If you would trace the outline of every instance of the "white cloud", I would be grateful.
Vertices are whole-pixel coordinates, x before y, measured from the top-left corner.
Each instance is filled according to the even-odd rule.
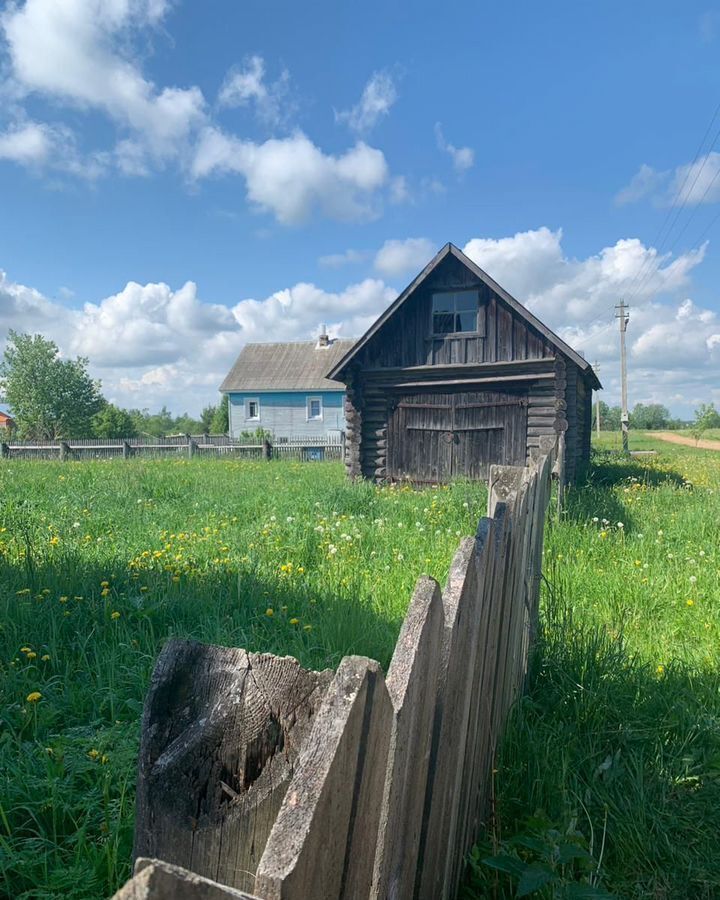
[[[590,361],[599,360],[606,401],[619,402],[619,338],[614,305],[631,294],[630,323],[627,331],[631,402],[663,402],[689,416],[696,405],[720,387],[720,322],[715,311],[699,308],[686,298],[691,272],[703,261],[705,246],[672,258],[642,244],[638,239],[624,239],[583,260],[568,258],[562,249],[562,232],[542,228],[499,240],[474,238],[463,250],[507,290]],[[639,270],[646,272],[646,280],[639,291],[635,276]]]
[[[374,264],[375,270],[388,277],[394,277],[411,272],[415,273],[423,268],[430,261],[437,249],[431,240],[424,238],[410,238],[402,240],[387,240],[376,254]]]
[[[474,150],[467,146],[458,148],[446,141],[442,130],[441,123],[435,123],[435,133],[437,144],[440,150],[449,154],[452,159],[454,167],[458,173],[463,173],[474,165]]]
[[[336,120],[346,122],[351,129],[359,133],[366,133],[377,125],[380,120],[387,116],[398,98],[397,88],[391,75],[386,70],[374,73],[366,85],[358,103],[348,110],[336,112]]]
[[[240,174],[245,177],[248,199],[260,209],[272,212],[283,224],[296,224],[308,219],[316,209],[331,218],[346,221],[371,219],[378,214],[377,193],[388,181],[388,167],[382,152],[360,142],[340,156],[327,155],[300,131],[285,139],[271,139],[261,144],[232,137],[215,128],[207,128],[202,135],[191,169],[195,178],[232,173]]]
[[[92,374],[102,379],[106,397],[124,405],[157,408],[164,403],[179,412],[185,409],[196,413],[216,396],[217,388],[245,341],[311,339],[324,321],[332,334],[350,337],[362,334],[397,295],[381,278],[368,278],[335,293],[304,281],[262,299],[242,299],[231,308],[204,300],[192,281],[176,289],[162,283],[138,284],[130,281],[121,292],[76,310],[48,299],[34,289],[13,282],[0,271],[0,351],[8,330],[39,332],[55,340],[66,355],[89,355]],[[720,401],[720,316],[717,309],[703,308],[689,298],[690,275],[703,259],[703,248],[676,257],[662,256],[635,239],[622,240],[585,259],[572,259],[563,251],[561,232],[543,228],[500,239],[476,238],[466,244],[465,252],[591,362],[598,358],[607,402],[619,401],[618,327],[613,305],[627,293],[639,265],[647,264],[652,285],[632,299],[628,332],[630,402],[663,402],[677,414],[690,415],[699,402]],[[433,247],[415,260],[413,273],[429,260]],[[396,241],[402,251],[412,242]]]
[[[340,268],[346,265],[358,264],[366,261],[369,255],[367,252],[359,251],[353,249],[349,249],[342,253],[331,254],[319,257],[318,260],[319,265],[328,268]]]
[[[659,171],[644,163],[627,186],[616,195],[616,203],[621,205],[645,199],[650,199],[660,206],[692,206],[720,202],[720,153],[713,151],[702,156],[692,163],[682,165],[673,170]]]
[[[16,97],[35,93],[85,109],[103,110],[122,127],[129,129],[145,154],[157,161],[176,156],[191,133],[204,119],[204,98],[199,88],[157,87],[143,76],[139,63],[128,49],[133,30],[156,26],[165,14],[168,4],[161,0],[42,0],[29,0],[22,6],[11,4],[0,18],[0,24],[6,40],[11,69],[12,89]]]
[[[26,123],[26,124],[14,127],[0,134],[0,159],[5,159],[26,164],[41,164],[46,160],[50,151],[52,142],[45,126],[35,123]]]
[[[320,323],[327,323],[331,335],[359,336],[395,297],[395,292],[378,279],[368,279],[333,294],[312,284],[300,283],[261,300],[245,299],[231,308],[200,299],[195,283],[189,282],[176,291],[162,283],[138,284],[130,281],[120,293],[75,310],[48,299],[34,289],[13,282],[0,270],[0,354],[9,329],[43,334],[57,343],[64,355],[88,355],[91,373],[102,380],[105,397],[126,406],[158,408],[165,403],[177,412],[187,409],[195,413],[217,397],[217,388],[246,341],[310,339],[317,334]]]
[[[245,61],[244,66],[231,70],[228,74],[219,92],[218,103],[225,107],[240,107],[253,105],[259,118],[268,124],[274,126],[282,124],[294,109],[288,98],[290,77],[287,70],[283,70],[280,76],[275,82],[267,83],[265,79],[265,61],[260,55],[254,55]]]

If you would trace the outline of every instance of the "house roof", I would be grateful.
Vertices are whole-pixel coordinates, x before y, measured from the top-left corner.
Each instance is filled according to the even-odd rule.
[[[562,353],[568,357],[584,372],[591,376],[593,389],[602,387],[590,363],[582,357],[531,313],[528,309],[513,297],[458,248],[448,242],[357,342],[353,344],[344,355],[328,372],[328,378],[340,380],[343,370],[408,298],[431,274],[439,264],[449,256],[455,257],[483,282],[515,312],[539,332]]]
[[[327,347],[320,347],[316,341],[281,343],[253,343],[245,345],[229,373],[220,386],[220,391],[226,392],[235,391],[337,391],[343,389],[336,380],[330,380],[327,376],[328,369],[335,368],[339,360],[345,356],[354,344],[354,340],[342,339],[332,339]]]
[[[14,419],[8,414],[0,410],[0,423],[6,423],[8,422],[13,423]]]

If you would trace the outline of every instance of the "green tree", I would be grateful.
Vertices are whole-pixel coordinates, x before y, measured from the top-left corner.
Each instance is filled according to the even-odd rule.
[[[194,418],[185,413],[175,419],[173,425],[173,430],[175,433],[190,434],[198,434],[203,433],[203,425],[202,421]]]
[[[708,404],[702,404],[695,412],[695,420],[691,428],[691,433],[698,443],[702,436],[707,429],[720,427],[720,416],[713,403]]]
[[[637,403],[633,409],[629,417],[631,428],[639,430],[659,430],[667,428],[670,421],[671,421],[670,414],[667,408],[660,404],[647,404]]]
[[[110,403],[106,403],[100,411],[93,416],[92,424],[93,434],[99,438],[119,438],[134,437],[136,433],[135,423],[131,413]]]
[[[229,403],[228,394],[223,394],[220,402],[216,408],[213,417],[210,429],[211,434],[227,434],[229,431]]]
[[[213,420],[217,410],[217,406],[210,404],[202,409],[200,417],[202,428],[202,433],[205,434],[210,432]]]
[[[600,406],[600,422],[601,430],[608,431],[616,431],[620,430],[621,424],[621,410],[619,406],[611,407],[603,401],[598,401]]]
[[[62,359],[56,344],[38,335],[22,334],[10,331],[0,367],[0,390],[16,421],[20,437],[38,440],[89,436],[92,432],[92,418],[104,405],[99,383],[91,379],[87,371],[88,360],[84,358]]]

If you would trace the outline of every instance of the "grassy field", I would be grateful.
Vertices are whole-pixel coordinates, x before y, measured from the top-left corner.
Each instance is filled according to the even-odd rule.
[[[659,456],[626,461],[617,455],[599,454],[587,485],[570,491],[565,515],[548,530],[544,567],[543,630],[527,697],[519,704],[503,745],[495,776],[495,828],[487,843],[475,849],[464,897],[514,897],[519,884],[538,886],[535,898],[603,896],[601,885],[620,898],[715,898],[720,896],[720,865],[716,840],[720,825],[720,672],[717,665],[720,634],[720,454],[664,444],[649,436],[632,436],[631,449],[658,448]],[[616,447],[620,435],[608,435],[604,446]]]
[[[155,656],[169,634],[291,655],[313,669],[333,666],[347,653],[367,654],[387,664],[417,575],[426,571],[443,581],[460,534],[471,534],[487,500],[483,485],[462,485],[421,492],[347,484],[340,465],[203,461],[41,463],[15,461],[0,468],[0,895],[15,898],[95,898],[109,895],[128,876],[133,826],[133,800],[140,711]]]
[[[334,665],[345,652],[365,653],[387,664],[417,573],[428,572],[443,580],[459,534],[470,534],[485,507],[485,489],[478,485],[417,492],[345,483],[338,464],[198,462],[11,463],[0,468],[0,736],[0,894],[25,898],[98,897],[111,892],[128,875],[139,712],[156,651],[169,634],[294,655],[313,668]],[[565,514],[547,530],[542,630],[528,693],[513,717],[494,776],[495,814],[493,833],[474,853],[463,892],[466,898],[515,897],[519,879],[543,898],[601,896],[600,884],[621,898],[710,898],[720,896],[720,869],[715,846],[720,820],[720,676],[716,662],[720,622],[720,455],[633,436],[633,447],[660,449],[656,457],[629,460],[601,452],[586,484],[569,492]]]

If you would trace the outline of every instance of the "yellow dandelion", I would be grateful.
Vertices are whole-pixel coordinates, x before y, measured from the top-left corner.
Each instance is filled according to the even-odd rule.
[[[33,691],[27,695],[26,700],[29,703],[36,703],[42,698],[42,694],[38,691]]]
[[[24,653],[28,653],[32,651],[30,650],[33,648],[26,646],[20,648],[20,652]]]
[[[26,652],[26,657],[28,660],[32,660],[36,658],[37,657],[37,653],[33,651],[28,651],[30,652]]]
[[[606,531],[602,531],[599,533],[599,537],[602,539],[606,539],[608,535],[608,532]]]
[[[46,662],[50,661],[51,658],[49,654],[44,654],[41,658],[42,662]]]
[[[665,670],[665,668],[662,664],[657,666],[657,670],[656,670],[658,674],[663,674]]]
[[[59,597],[59,602],[65,604],[63,603],[67,603],[69,598],[65,595]]]
[[[289,620],[291,625],[293,625],[294,626],[299,624],[299,619],[294,617]]]
[[[273,608],[268,607],[265,612],[266,617],[272,617],[274,616],[274,612]]]
[[[50,545],[52,546],[56,546],[59,544],[60,540],[58,536],[53,536],[49,541]]]
[[[109,582],[107,581],[102,581],[100,584],[101,588],[108,588],[109,586]]]
[[[106,587],[102,589],[101,594],[102,597],[107,597],[110,593],[110,588]]]
[[[116,620],[120,618],[121,614],[119,611],[116,610],[111,613],[111,619]]]
[[[307,625],[303,626],[305,631],[309,633],[312,629],[314,627],[310,624],[305,624]]]
[[[100,755],[99,751],[98,750],[93,748],[94,749],[89,750],[87,755],[93,760],[97,759]]]
[[[690,607],[694,605],[695,601],[692,599],[687,599],[686,604],[686,605]]]

